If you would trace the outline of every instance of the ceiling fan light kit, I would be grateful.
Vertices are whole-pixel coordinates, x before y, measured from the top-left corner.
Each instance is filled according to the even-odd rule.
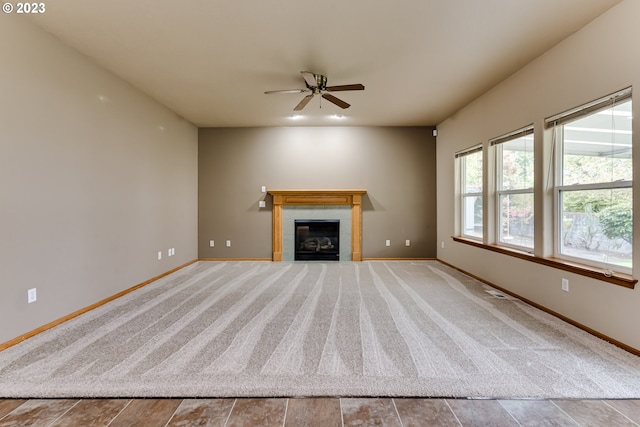
[[[311,100],[315,95],[319,95],[323,98],[343,109],[349,108],[350,104],[327,92],[362,90],[366,88],[361,84],[352,84],[333,86],[327,86],[327,77],[320,74],[316,74],[306,71],[300,71],[305,81],[306,89],[277,90],[273,91],[265,91],[264,94],[283,93],[306,93],[310,92],[310,94],[305,96],[294,108],[294,111],[301,111]]]

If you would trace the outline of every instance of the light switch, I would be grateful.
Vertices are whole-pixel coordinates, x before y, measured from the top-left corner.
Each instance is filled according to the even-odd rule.
[[[28,290],[28,303],[32,303],[37,301],[37,289],[35,288],[33,288]]]
[[[261,208],[265,208],[266,206],[266,202],[264,201],[259,201],[259,207]]]

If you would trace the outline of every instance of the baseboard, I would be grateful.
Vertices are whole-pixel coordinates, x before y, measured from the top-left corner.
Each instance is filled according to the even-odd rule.
[[[17,337],[9,341],[0,344],[0,352],[19,343],[78,316],[101,306],[149,284],[177,271],[198,261],[197,259],[196,259],[175,268],[136,285],[100,301],[51,322],[31,331]]]
[[[628,352],[640,357],[640,349],[637,349],[610,337],[576,321],[535,302],[519,295],[513,292],[455,266],[439,259],[436,260],[439,262],[492,287],[499,290],[504,293],[516,298],[527,304],[532,306],[556,317],[586,332],[612,344]]]
[[[273,258],[199,258],[198,261],[273,261]],[[363,258],[362,261],[400,261],[423,260],[437,260],[436,258],[422,257],[394,258]]]
[[[435,258],[423,257],[419,257],[397,258],[380,258],[366,257],[368,258],[363,258],[362,261],[417,261],[434,260],[438,260]]]
[[[199,258],[198,261],[272,261],[272,258]]]

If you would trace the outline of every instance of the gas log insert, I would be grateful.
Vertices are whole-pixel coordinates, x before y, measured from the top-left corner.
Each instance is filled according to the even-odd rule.
[[[340,220],[295,220],[295,260],[306,261],[312,260],[327,261],[339,261],[339,236]]]

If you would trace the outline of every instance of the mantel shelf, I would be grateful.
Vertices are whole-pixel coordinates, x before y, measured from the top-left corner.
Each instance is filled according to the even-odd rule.
[[[354,199],[361,199],[361,196],[366,193],[366,190],[360,189],[339,189],[335,190],[329,189],[318,189],[316,190],[268,190],[268,193],[272,195],[274,199],[274,204],[289,205],[352,205]]]

